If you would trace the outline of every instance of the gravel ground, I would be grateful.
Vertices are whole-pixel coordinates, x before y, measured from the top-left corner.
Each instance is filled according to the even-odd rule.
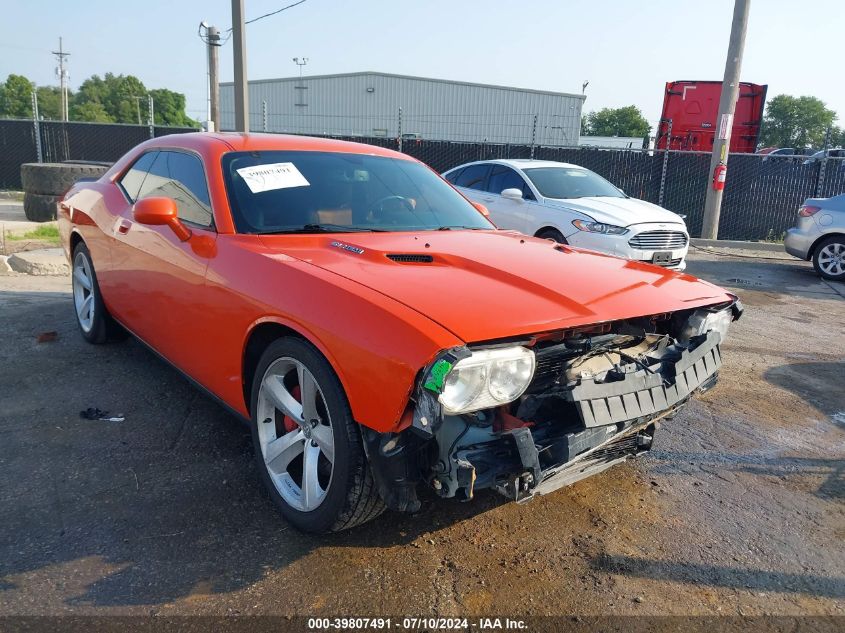
[[[428,500],[419,516],[390,514],[351,532],[324,538],[305,537],[286,525],[259,487],[247,429],[135,341],[100,348],[83,344],[74,325],[67,278],[0,277],[0,615],[35,614],[527,615],[570,614],[845,615],[845,336],[845,286],[820,282],[807,263],[716,256],[694,250],[688,271],[738,291],[747,309],[723,348],[724,364],[720,384],[660,429],[652,453],[525,505],[507,503],[493,494],[482,494],[471,504]],[[81,420],[78,411],[93,406],[127,417],[120,423]],[[56,331],[56,340],[38,343],[38,335]]]

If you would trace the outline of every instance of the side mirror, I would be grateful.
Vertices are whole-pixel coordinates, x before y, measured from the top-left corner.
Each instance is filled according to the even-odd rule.
[[[173,199],[165,197],[149,197],[137,201],[133,208],[133,216],[136,222],[147,225],[168,225],[181,242],[187,241],[192,235],[191,231],[179,220],[176,203]]]
[[[516,188],[509,188],[501,191],[501,197],[512,200],[523,200],[523,195],[521,190]]]
[[[480,203],[474,202],[472,202],[472,205],[485,217],[489,218],[490,214],[489,211],[486,206]]]

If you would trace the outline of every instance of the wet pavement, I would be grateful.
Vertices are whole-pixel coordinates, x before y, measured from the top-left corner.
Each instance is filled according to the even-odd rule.
[[[340,615],[743,614],[845,614],[845,285],[821,282],[807,263],[723,257],[694,251],[688,271],[735,290],[747,309],[724,346],[721,383],[661,428],[651,454],[519,507],[493,494],[482,494],[471,504],[427,499],[419,516],[389,514],[348,533],[319,538],[302,535],[286,525],[259,486],[248,430],[135,341],[97,348],[84,344],[76,331],[66,278],[0,277],[0,614],[321,614]],[[125,422],[88,421],[78,415],[89,406],[125,415]],[[53,330],[58,339],[38,344],[37,336]]]

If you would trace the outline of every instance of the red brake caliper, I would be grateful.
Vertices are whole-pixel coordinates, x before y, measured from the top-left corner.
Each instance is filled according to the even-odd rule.
[[[296,430],[299,426],[294,419],[287,415],[285,415],[283,420],[283,424],[286,432],[290,432]],[[295,398],[297,402],[301,402],[301,390],[299,385],[296,385],[291,391],[291,395]]]

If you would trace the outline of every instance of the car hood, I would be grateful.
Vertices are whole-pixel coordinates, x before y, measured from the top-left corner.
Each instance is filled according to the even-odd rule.
[[[622,226],[628,226],[641,223],[670,223],[683,225],[685,231],[685,224],[682,218],[678,215],[661,207],[646,201],[634,198],[590,197],[570,199],[546,199],[547,205],[570,209],[588,215],[598,222]]]
[[[340,275],[385,295],[421,313],[468,343],[492,340],[638,316],[656,314],[727,301],[732,298],[724,290],[692,276],[633,261],[559,245],[547,240],[527,237],[513,231],[452,231],[410,233],[357,233],[326,235],[282,235],[261,237],[271,258],[282,253]],[[410,256],[399,259],[423,259],[431,261],[395,261],[388,256]]]

